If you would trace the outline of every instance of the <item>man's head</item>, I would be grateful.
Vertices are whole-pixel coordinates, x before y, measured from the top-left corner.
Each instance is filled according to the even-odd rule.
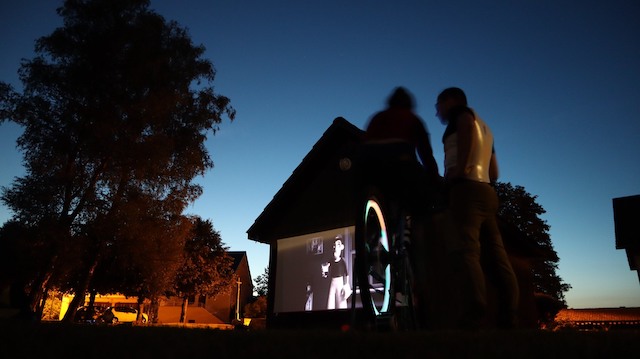
[[[397,87],[389,98],[387,103],[390,108],[399,108],[414,109],[414,102],[412,96],[405,88],[401,87]]]
[[[342,238],[341,236],[336,236],[336,238],[334,240],[333,248],[334,252],[334,256],[336,259],[337,260],[341,255],[345,247],[343,243]]]
[[[451,109],[460,106],[467,106],[467,99],[465,94],[463,90],[459,88],[455,87],[451,87],[444,90],[439,94],[437,98],[436,109],[436,115],[444,122],[448,122],[448,116]]]

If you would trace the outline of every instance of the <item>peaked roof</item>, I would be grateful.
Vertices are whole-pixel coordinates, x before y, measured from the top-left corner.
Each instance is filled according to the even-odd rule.
[[[236,271],[241,262],[244,257],[246,257],[246,251],[227,251],[227,254],[232,257],[234,261],[233,266],[233,270]]]
[[[327,163],[342,153],[347,154],[351,148],[351,144],[359,143],[364,132],[342,117],[337,117],[316,143],[311,150],[284,183],[280,189],[247,231],[248,239],[269,244],[271,235],[270,227],[273,220],[281,216],[295,198],[306,189],[309,185],[326,167]]]

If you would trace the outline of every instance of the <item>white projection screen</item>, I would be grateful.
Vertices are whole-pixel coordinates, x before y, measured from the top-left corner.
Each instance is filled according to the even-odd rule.
[[[311,234],[277,240],[277,267],[274,303],[274,313],[332,310],[327,307],[332,280],[328,274],[328,266],[335,261],[333,245],[337,237],[341,239],[344,245],[342,257],[346,265],[350,286],[352,281],[355,250],[353,241],[355,226],[339,228]],[[355,297],[355,288],[351,288],[354,292],[347,297],[348,308],[351,308],[351,301]]]

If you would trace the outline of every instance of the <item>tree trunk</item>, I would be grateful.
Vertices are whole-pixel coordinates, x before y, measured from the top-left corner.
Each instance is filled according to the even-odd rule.
[[[47,300],[49,295],[49,291],[48,290],[43,292],[41,299],[37,308],[36,309],[35,313],[34,313],[36,321],[38,321],[39,322],[42,318],[43,313],[45,306]]]
[[[142,321],[144,310],[144,297],[140,296],[138,296],[137,301],[137,309],[138,311],[136,321],[137,323],[141,323]]]
[[[92,265],[88,271],[82,284],[76,291],[73,299],[69,305],[69,307],[62,320],[64,322],[69,323],[73,322],[75,313],[81,302],[84,306],[85,296],[89,287],[95,271],[99,261],[99,255],[94,261]]]
[[[89,302],[87,306],[92,310],[94,310],[95,304],[95,300],[97,293],[95,289],[92,289],[90,292]]]
[[[185,323],[186,321],[186,317],[188,305],[188,297],[184,296],[183,299],[182,308],[180,318],[180,323]]]
[[[151,299],[149,314],[149,322],[152,323],[156,323],[158,322],[158,318],[159,302],[158,297],[154,295]]]
[[[82,300],[82,304],[84,304],[85,294],[85,292],[76,291],[73,298],[69,304],[69,306],[61,322],[70,323],[74,321],[75,313],[80,305],[80,301]]]
[[[48,288],[48,283],[52,275],[51,271],[43,274],[36,279],[31,287],[31,291],[29,293],[29,306],[31,313],[37,313],[40,306],[41,301],[44,295]]]

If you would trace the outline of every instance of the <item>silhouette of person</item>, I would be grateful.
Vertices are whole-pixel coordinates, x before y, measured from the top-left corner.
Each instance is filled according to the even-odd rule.
[[[439,204],[442,181],[433,152],[426,124],[415,112],[415,102],[411,93],[405,87],[396,87],[388,98],[386,108],[374,114],[367,124],[363,138],[361,161],[362,165],[358,184],[362,190],[366,191],[369,185],[374,185],[381,191],[386,200],[391,199],[400,206],[385,206],[387,212],[385,216],[390,223],[399,223],[406,220],[404,229],[410,231],[410,241],[407,246],[415,276],[413,289],[416,296],[416,308],[421,321],[425,321],[428,286],[427,280],[426,239],[432,224],[431,215]],[[410,216],[401,219],[402,214]],[[398,211],[404,208],[404,214]]]
[[[492,185],[498,179],[498,165],[494,148],[494,139],[490,128],[467,103],[466,95],[460,88],[452,87],[442,91],[437,98],[436,114],[446,127],[443,138],[445,156],[444,165],[444,176],[448,191],[448,207],[446,212],[450,225],[451,236],[447,239],[446,244],[453,265],[454,273],[460,280],[462,305],[457,322],[458,327],[469,329],[478,329],[486,318],[487,300],[484,265],[488,277],[494,280],[499,293],[499,309],[498,325],[504,327],[512,327],[516,326],[519,289],[517,280],[506,252],[496,218],[499,202],[498,197]]]
[[[345,247],[341,235],[334,238],[333,249],[333,253],[334,257],[332,262],[329,262],[328,272],[328,276],[331,280],[327,305],[327,309],[334,309],[338,308],[342,309],[347,308],[347,300],[351,294],[351,290],[349,284],[349,279],[347,267],[342,254]]]
[[[438,171],[438,166],[434,157],[427,128],[422,119],[414,112],[415,102],[411,94],[403,87],[396,87],[387,101],[387,107],[383,110],[374,114],[367,124],[364,136],[365,152],[365,165],[368,169],[365,175],[370,179],[377,176],[378,184],[383,186],[386,192],[391,191],[403,199],[409,199],[408,203],[413,209],[417,209],[426,204],[430,184],[439,183],[441,178]]]

